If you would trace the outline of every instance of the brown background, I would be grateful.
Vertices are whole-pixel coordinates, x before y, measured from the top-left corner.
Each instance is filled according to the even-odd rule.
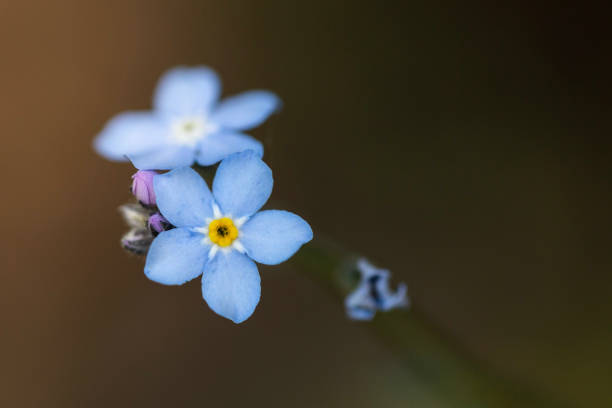
[[[332,237],[394,271],[396,279],[408,282],[415,307],[494,370],[571,407],[610,406],[612,279],[610,275],[610,36],[607,10],[558,4],[538,6],[516,3],[417,2],[400,8],[387,2],[193,1],[41,1],[0,2],[0,62],[1,190],[0,406],[197,406],[362,407],[441,406],[435,395],[413,387],[394,357],[360,325],[346,320],[342,306],[289,266],[261,267],[264,296],[253,317],[239,327],[213,314],[202,302],[198,280],[180,288],[157,285],[144,278],[141,261],[123,254],[117,242],[124,229],[115,208],[128,198],[130,166],[109,163],[93,154],[90,141],[109,117],[122,110],[148,108],[155,81],[164,70],[178,64],[209,64],[221,73],[226,95],[253,88],[271,88],[285,100],[285,110],[253,133],[266,144],[266,160],[276,173],[275,200],[309,220],[315,231]]]

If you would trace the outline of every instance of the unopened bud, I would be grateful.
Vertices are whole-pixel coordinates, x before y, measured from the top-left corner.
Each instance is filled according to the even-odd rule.
[[[155,235],[164,231],[171,228],[171,224],[159,213],[155,213],[149,217],[148,224],[151,230]]]
[[[132,229],[122,237],[121,242],[123,248],[133,253],[140,255],[146,254],[153,240],[153,236],[151,232],[147,229]]]
[[[144,170],[140,170],[132,176],[133,180],[131,190],[133,195],[138,199],[140,203],[146,206],[156,206],[156,198],[153,186],[153,178],[157,173],[153,171]]]

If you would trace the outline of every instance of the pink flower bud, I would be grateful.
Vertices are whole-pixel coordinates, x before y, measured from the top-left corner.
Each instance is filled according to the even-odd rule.
[[[140,170],[132,176],[133,180],[131,190],[133,195],[138,199],[140,203],[146,206],[156,206],[156,198],[153,186],[153,178],[157,173],[153,171],[144,170]]]
[[[170,228],[170,223],[159,213],[155,213],[149,217],[148,224],[151,230],[155,233],[159,233],[166,230]]]

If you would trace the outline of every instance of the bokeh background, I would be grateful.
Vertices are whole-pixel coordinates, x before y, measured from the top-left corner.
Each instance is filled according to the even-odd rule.
[[[395,279],[408,282],[415,309],[447,338],[492,372],[569,407],[611,406],[612,280],[610,273],[611,77],[609,13],[579,3],[485,2],[396,2],[321,1],[24,1],[0,2],[0,110],[2,171],[0,261],[0,405],[7,407],[104,407],[113,406],[444,407],[435,393],[413,387],[404,367],[362,324],[346,320],[342,305],[290,265],[261,267],[263,298],[253,317],[239,327],[211,313],[201,298],[199,280],[182,287],[163,287],[144,278],[141,260],[124,254],[117,241],[125,229],[115,208],[129,198],[130,165],[108,163],[93,153],[90,142],[109,117],[124,109],[148,109],[156,80],[163,71],[177,64],[209,64],[222,75],[225,96],[255,87],[275,90],[285,101],[285,110],[252,133],[266,145],[266,159],[275,172],[275,201],[309,219],[316,234],[325,235],[393,270]]]

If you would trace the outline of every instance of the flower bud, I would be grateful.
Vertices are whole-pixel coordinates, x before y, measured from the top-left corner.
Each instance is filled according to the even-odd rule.
[[[397,308],[408,308],[410,305],[410,299],[407,295],[407,286],[402,282],[396,291],[392,291],[389,286],[389,282],[391,274],[388,270],[378,268],[369,263],[366,259],[362,258],[357,261],[355,266],[361,277],[360,283],[357,287],[345,300],[345,305],[348,316],[355,320],[371,320],[378,311],[387,311]]]
[[[155,213],[149,217],[148,223],[149,227],[155,236],[156,235],[166,230],[171,226],[169,222],[159,213]]]
[[[153,236],[151,232],[147,229],[137,229],[133,228],[127,233],[122,237],[121,242],[122,247],[127,250],[133,253],[140,255],[146,254],[153,240]]]
[[[132,176],[133,181],[131,189],[132,193],[139,201],[142,205],[149,206],[156,206],[156,198],[153,186],[153,178],[157,173],[153,171],[144,170],[140,170]]]

